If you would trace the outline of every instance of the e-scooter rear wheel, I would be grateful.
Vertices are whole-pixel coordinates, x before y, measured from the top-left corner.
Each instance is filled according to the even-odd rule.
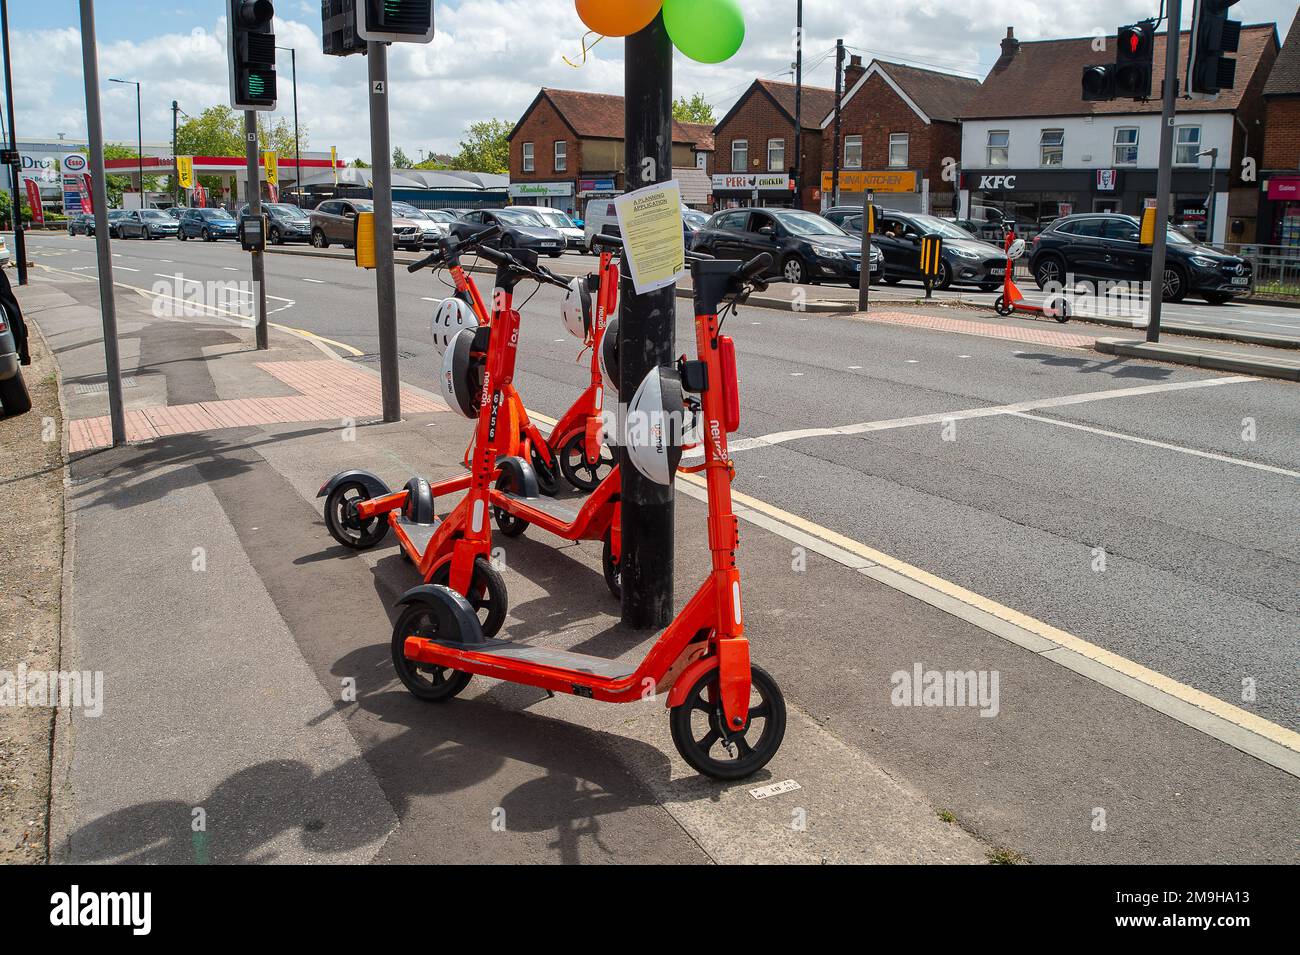
[[[324,513],[327,527],[332,537],[343,546],[354,549],[367,549],[380,543],[388,532],[389,525],[386,515],[378,515],[363,522],[356,514],[356,505],[360,502],[369,499],[371,495],[360,481],[348,481],[337,486],[326,499]]]
[[[670,727],[673,740],[683,759],[697,771],[719,780],[736,780],[748,777],[768,763],[778,750],[784,735],[786,724],[786,708],[780,689],[770,675],[758,666],[751,666],[751,701],[745,726],[737,732],[727,732],[724,722],[716,668],[701,676],[690,690],[684,702],[670,711]]]
[[[503,535],[512,538],[518,537],[525,533],[530,523],[526,519],[512,514],[500,507],[493,507],[492,512],[498,528]],[[506,493],[519,493],[520,489],[516,487],[513,472],[503,469],[496,483],[496,489]]]
[[[551,457],[551,462],[548,464],[535,445],[530,447],[530,461],[537,479],[539,492],[549,497],[554,497],[559,489],[559,471],[553,453]]]
[[[611,449],[603,445],[599,450],[598,460],[594,464],[587,461],[585,450],[586,435],[580,431],[565,441],[558,453],[559,466],[564,477],[575,488],[586,493],[594,491],[599,484],[610,472],[616,464],[616,460]]]
[[[405,656],[405,641],[408,636],[417,636],[430,639],[456,637],[460,634],[455,621],[445,606],[426,600],[416,600],[405,608],[394,627],[391,647],[393,662],[400,680],[413,695],[424,701],[439,702],[449,700],[461,692],[471,679],[472,674],[411,660]]]
[[[504,622],[508,607],[508,594],[503,576],[484,557],[477,557],[471,579],[470,593],[464,595],[479,617],[483,636],[489,638],[496,635]],[[435,571],[429,582],[436,585],[449,586],[451,562],[449,558]]]

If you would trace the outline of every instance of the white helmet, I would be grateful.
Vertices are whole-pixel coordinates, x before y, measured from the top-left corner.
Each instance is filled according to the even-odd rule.
[[[607,322],[599,349],[598,360],[598,365],[607,395],[618,396],[618,378],[619,374],[618,353],[618,318],[614,317]]]
[[[481,400],[480,392],[482,363],[470,357],[476,332],[471,329],[463,329],[456,333],[443,353],[442,369],[440,379],[440,390],[442,396],[452,410],[471,420],[477,419]]]
[[[433,339],[439,353],[443,354],[451,340],[463,329],[471,329],[480,325],[470,305],[458,298],[450,297],[440,301],[431,320],[431,328]]]
[[[570,334],[584,342],[590,342],[592,331],[592,299],[587,277],[574,277],[570,283],[562,304],[562,314],[565,327]]]
[[[1017,238],[1012,242],[1007,251],[1008,258],[1013,259],[1017,259],[1023,256],[1025,249],[1025,241],[1021,238]]]
[[[647,479],[663,485],[671,484],[682,455],[682,436],[685,412],[684,394],[677,369],[661,365],[651,370],[642,381],[627,409],[624,437],[630,460],[636,469]]]

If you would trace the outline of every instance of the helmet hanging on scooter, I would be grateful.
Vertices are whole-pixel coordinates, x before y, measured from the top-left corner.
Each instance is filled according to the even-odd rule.
[[[439,354],[444,354],[450,341],[463,329],[471,329],[479,325],[477,318],[469,304],[458,298],[450,297],[440,301],[431,320],[431,330],[433,339]]]
[[[663,485],[671,485],[682,455],[683,431],[685,424],[685,400],[680,378],[676,368],[659,366],[648,373],[641,383],[627,408],[624,432],[625,443],[632,465],[647,479]]]
[[[482,360],[471,357],[476,332],[468,328],[457,332],[444,351],[440,384],[442,396],[451,409],[472,420],[477,419],[481,405]]]
[[[618,317],[613,317],[607,323],[603,334],[598,357],[598,365],[607,395],[618,396],[618,378],[619,374],[618,353]]]
[[[570,334],[584,342],[590,342],[592,333],[592,298],[587,277],[574,277],[570,283],[562,304],[562,315],[565,327]]]

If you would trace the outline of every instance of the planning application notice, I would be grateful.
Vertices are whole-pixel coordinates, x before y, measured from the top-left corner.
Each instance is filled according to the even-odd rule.
[[[636,294],[642,294],[670,286],[686,275],[684,239],[680,185],[674,180],[624,194],[613,201]]]

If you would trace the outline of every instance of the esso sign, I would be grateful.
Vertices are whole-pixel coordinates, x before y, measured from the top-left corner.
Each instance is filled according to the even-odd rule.
[[[79,173],[86,170],[88,163],[86,156],[79,154],[70,154],[62,157],[62,164],[64,171],[74,173]]]

